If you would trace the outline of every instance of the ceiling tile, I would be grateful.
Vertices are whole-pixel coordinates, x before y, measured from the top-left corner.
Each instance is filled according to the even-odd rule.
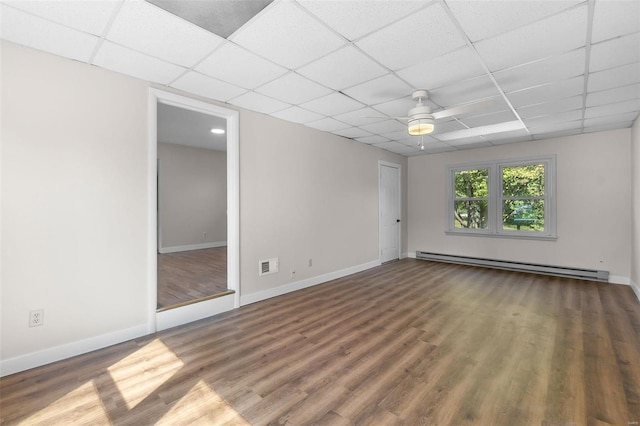
[[[424,6],[422,2],[414,1],[345,0],[335,1],[299,0],[299,3],[349,40],[354,40],[391,23],[407,15]]]
[[[312,121],[316,121],[324,117],[319,114],[312,112],[296,106],[294,106],[270,115],[285,120],[298,123],[307,123]]]
[[[621,102],[634,99],[640,99],[640,83],[629,85],[591,93],[588,93],[586,106],[589,107],[612,103]]]
[[[579,76],[584,74],[585,66],[585,48],[580,48],[564,54],[514,67],[495,73],[494,76],[499,85],[505,92],[509,92],[569,78]]]
[[[615,114],[604,116],[589,118],[584,120],[584,127],[591,127],[615,124],[621,126],[618,128],[623,128],[626,123],[633,121],[638,117],[638,111],[634,111],[632,112],[627,112],[619,114]]]
[[[460,147],[464,146],[465,148],[469,148],[474,147],[472,148],[486,147],[491,146],[491,143],[481,136],[474,136],[472,137],[450,140],[447,141],[448,144],[455,147]]]
[[[345,129],[334,131],[332,133],[337,135],[349,138],[360,138],[364,137],[371,136],[371,133],[365,131],[359,128],[354,127],[352,128]]]
[[[477,43],[476,48],[491,71],[497,71],[517,65],[563,53],[586,45],[587,5],[583,4],[558,14],[534,23]]]
[[[315,121],[307,123],[306,125],[320,130],[331,132],[348,128],[353,126],[342,122],[330,117],[327,117],[322,119]]]
[[[633,121],[629,121],[627,122],[618,122],[586,127],[583,129],[583,133],[589,133],[620,129],[633,127]]]
[[[4,39],[19,44],[77,60],[85,62],[89,61],[93,51],[99,41],[99,38],[46,20],[9,7],[4,4],[0,4],[0,36]]]
[[[478,77],[458,82],[442,88],[430,91],[430,99],[439,105],[446,108],[470,102],[501,95],[493,82],[487,75]]]
[[[403,129],[403,130],[396,131],[388,133],[383,134],[382,136],[390,140],[396,141],[400,141],[413,137],[408,134],[407,129]]]
[[[407,116],[409,110],[416,106],[416,102],[411,99],[411,96],[407,96],[406,98],[402,98],[390,101],[375,105],[375,110],[379,111],[373,115],[380,115],[380,113],[393,117],[403,117]]]
[[[146,0],[146,1],[166,10],[173,14],[221,37],[227,38],[256,15],[269,4],[274,0],[244,0],[240,1],[230,0]]]
[[[507,96],[512,104],[516,108],[547,102],[582,94],[584,89],[584,77],[580,76],[558,82],[545,84],[531,88],[508,93]]]
[[[437,142],[426,144],[426,142],[424,146],[424,150],[418,151],[422,154],[417,154],[415,155],[428,154],[432,154],[446,152],[456,151],[457,148],[442,142],[436,141]]]
[[[640,110],[640,99],[634,99],[627,101],[597,106],[586,108],[585,113],[585,118],[593,118],[603,116],[633,112],[638,113]]]
[[[511,110],[505,111],[478,116],[459,119],[467,126],[472,127],[476,127],[506,122],[517,120],[517,118]]]
[[[344,90],[344,93],[361,102],[367,105],[373,105],[395,99],[410,96],[414,89],[392,74],[386,75]]]
[[[146,80],[163,84],[167,84],[174,80],[186,71],[186,69],[178,66],[143,54],[107,41],[102,44],[92,64],[114,71]]]
[[[640,32],[638,33],[606,41],[592,45],[590,55],[589,71],[594,72],[616,67],[640,61]],[[638,28],[640,31],[640,23]]]
[[[556,121],[540,122],[533,126],[528,127],[529,130],[535,138],[540,134],[556,132],[568,130],[578,129],[579,130],[582,126],[582,121],[580,118],[579,120],[567,121],[562,121],[560,120]]]
[[[447,3],[456,18],[469,38],[474,42],[500,34],[524,26],[540,19],[557,13],[569,7],[578,3],[583,0],[565,1],[531,1],[521,0],[519,1],[451,1]]]
[[[370,136],[360,137],[356,138],[357,141],[362,143],[371,144],[376,144],[388,142],[390,141],[389,139],[379,135],[373,135],[375,136]]]
[[[300,104],[327,94],[331,93],[331,90],[307,79],[295,73],[291,72],[257,89],[255,91],[292,104]]]
[[[407,146],[399,143],[397,142],[389,141],[391,142],[386,142],[375,144],[372,145],[375,146],[375,147],[388,150],[406,150]]]
[[[232,41],[262,56],[290,69],[295,69],[321,57],[345,44],[345,40],[343,39],[312,17],[296,3],[291,1],[281,1],[272,3],[257,16],[230,37]]]
[[[640,82],[640,62],[626,65],[589,74],[588,85],[588,93],[634,84]]]
[[[453,52],[434,58],[428,59],[416,65],[404,69],[397,72],[399,76],[411,84],[416,88],[436,89],[454,82],[478,76],[484,74],[484,70],[478,58],[471,48],[466,46]]]
[[[226,101],[239,95],[246,92],[246,90],[222,81],[217,80],[196,72],[192,71],[187,73],[171,84],[171,86],[192,93],[209,98],[221,101]]]
[[[551,114],[561,113],[582,108],[583,104],[583,96],[581,95],[560,99],[550,102],[546,102],[519,108],[516,109],[521,118],[526,119],[543,116]]]
[[[638,31],[640,27],[640,4],[637,0],[615,1],[604,1],[600,0],[595,2],[592,35],[592,43],[596,43],[600,41],[627,34]]]
[[[397,141],[402,144],[409,147],[414,147],[419,146],[421,142],[426,146],[441,145],[445,145],[445,143],[440,141],[433,137],[428,135],[424,135],[419,137],[417,136],[410,136],[405,131],[405,137],[402,139]]]
[[[104,33],[108,23],[116,9],[122,1],[114,0],[56,1],[23,1],[3,1],[4,4],[17,8],[29,13],[49,20],[68,27],[95,35],[100,36]]]
[[[381,112],[368,107],[341,114],[335,115],[334,118],[340,121],[348,124],[352,126],[358,126],[370,124],[381,121],[386,119]]]
[[[356,42],[357,46],[389,68],[396,70],[416,64],[429,58],[436,57],[460,47],[465,44],[457,29],[450,20],[448,16],[437,2],[430,6],[415,13]]]
[[[473,117],[506,111],[511,111],[511,109],[507,103],[501,95],[499,96],[492,97],[485,99],[483,99],[483,103],[480,108],[470,111],[465,114],[465,117]],[[485,104],[484,102],[486,101],[491,103]]]
[[[228,103],[251,110],[264,113],[268,115],[292,106],[284,102],[253,92],[248,92],[240,96],[232,99]]]
[[[227,42],[196,66],[195,70],[207,75],[232,84],[249,89],[253,89],[285,74],[287,70],[260,57],[230,42]]]
[[[221,43],[223,39],[205,30],[147,2],[142,1],[124,2],[107,35],[107,39],[157,58],[190,68],[210,53]]]
[[[502,144],[518,142],[526,141],[533,139],[529,133],[526,129],[517,130],[494,134],[485,136],[485,139],[489,140],[493,144]]]
[[[575,110],[557,114],[549,114],[541,117],[537,117],[529,119],[522,119],[528,128],[534,129],[538,127],[542,127],[548,124],[554,123],[565,122],[569,122],[582,119],[582,110]]]
[[[346,112],[362,108],[362,104],[340,93],[335,92],[321,98],[302,104],[301,106],[312,111],[328,116],[332,116]]]
[[[336,90],[340,90],[385,74],[387,70],[372,60],[360,51],[354,47],[349,45],[295,71],[306,77]]]
[[[407,131],[407,123],[403,124],[396,120],[386,120],[375,123],[361,126],[359,127],[374,134],[380,134],[389,133],[397,131]]]
[[[577,128],[563,129],[555,130],[551,130],[534,134],[533,137],[534,140],[539,140],[564,137],[580,134],[582,132],[580,127]],[[560,125],[555,127],[561,127]]]
[[[434,136],[455,131],[467,129],[468,127],[464,126],[462,123],[455,120],[445,122],[437,121],[435,125],[435,129],[433,133]]]

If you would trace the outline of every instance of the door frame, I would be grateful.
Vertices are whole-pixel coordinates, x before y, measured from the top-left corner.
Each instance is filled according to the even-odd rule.
[[[230,109],[166,91],[150,88],[148,102],[148,197],[148,311],[148,331],[151,333],[211,316],[240,307],[239,234],[239,112]],[[158,224],[157,197],[157,103],[159,103],[207,114],[226,119],[227,135],[227,279],[228,290],[234,290],[233,294],[228,295],[157,313],[157,228]]]
[[[397,189],[398,197],[398,210],[401,222],[398,228],[398,259],[401,259],[402,249],[402,242],[401,238],[402,222],[402,168],[400,164],[379,160],[378,165],[378,198],[379,202],[378,221],[379,247],[378,249],[379,261],[382,262],[382,222],[381,218],[382,214],[382,198],[381,194],[382,188],[382,183],[381,179],[382,175],[382,167],[389,167],[397,169],[398,177],[398,185]]]

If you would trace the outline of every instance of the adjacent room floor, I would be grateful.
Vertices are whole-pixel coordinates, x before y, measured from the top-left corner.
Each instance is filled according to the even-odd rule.
[[[179,305],[227,291],[227,246],[165,254],[158,254],[158,310],[174,305]]]
[[[628,286],[406,259],[320,285],[250,305],[212,318],[0,379],[1,421],[7,424],[131,424],[256,424],[285,423],[294,425],[393,424],[561,425],[606,424],[625,425],[640,421],[640,304]]]

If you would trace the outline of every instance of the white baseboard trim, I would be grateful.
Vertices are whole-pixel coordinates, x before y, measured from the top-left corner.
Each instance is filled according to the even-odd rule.
[[[630,285],[636,296],[639,302],[640,302],[640,286],[637,284],[632,280],[630,280]]]
[[[148,325],[144,324],[137,326],[101,335],[53,347],[8,359],[0,360],[0,377],[12,374],[54,362],[100,349],[129,340],[137,338],[148,334]]]
[[[416,252],[408,252],[407,255],[410,259],[411,258],[415,259],[416,257]]]
[[[198,320],[213,316],[234,309],[235,294],[230,294],[224,296],[195,303],[177,308],[159,312],[156,315],[156,325],[157,331],[161,331]]]
[[[630,285],[630,279],[629,277],[617,276],[610,275],[609,278],[608,282],[614,284]]]
[[[274,297],[320,284],[359,272],[381,265],[380,260],[374,261],[318,276],[287,284],[271,289],[246,295],[241,295],[240,302],[241,306],[254,303]]]
[[[400,259],[404,259],[408,257],[408,253],[404,252],[405,253],[401,253],[400,258]]]
[[[197,244],[180,246],[166,247],[160,248],[159,251],[162,254],[195,250],[220,247],[227,245],[227,241],[221,241],[219,242],[213,242]]]

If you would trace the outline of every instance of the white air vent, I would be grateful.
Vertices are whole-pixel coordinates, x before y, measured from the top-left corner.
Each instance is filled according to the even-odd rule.
[[[273,258],[259,261],[259,269],[258,271],[260,276],[266,275],[278,272],[279,262],[277,257]]]

